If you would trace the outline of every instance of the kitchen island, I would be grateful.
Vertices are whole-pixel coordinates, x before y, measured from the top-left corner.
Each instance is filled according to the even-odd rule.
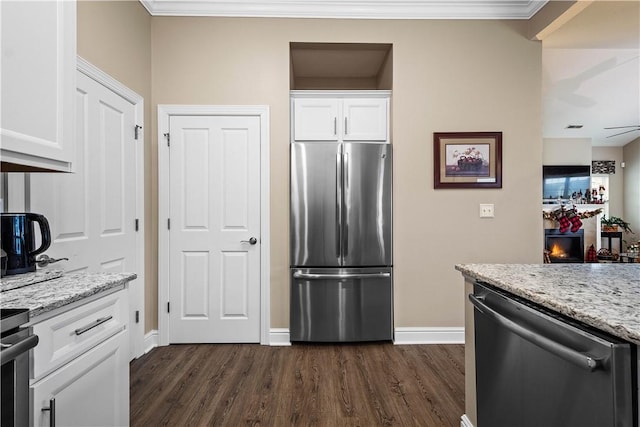
[[[466,413],[462,420],[463,425],[481,427],[477,425],[476,398],[476,371],[475,360],[476,346],[474,332],[474,307],[469,301],[468,295],[473,293],[473,285],[477,282],[481,282],[571,319],[636,345],[640,345],[640,265],[625,264],[462,264],[455,267],[465,276],[465,363]]]

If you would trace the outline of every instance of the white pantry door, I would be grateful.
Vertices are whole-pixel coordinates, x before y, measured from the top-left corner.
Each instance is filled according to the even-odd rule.
[[[76,271],[99,272],[137,272],[135,219],[136,215],[136,170],[135,109],[134,105],[104,86],[78,71],[76,98],[76,141],[77,155],[73,174],[31,173],[29,179],[30,211],[42,214],[48,218],[52,235],[52,243],[46,254],[54,258],[69,258],[46,267],[52,269],[64,269],[67,273]],[[142,302],[132,298],[130,333],[132,341],[132,350],[141,346],[144,334],[143,318],[135,323],[135,311],[140,309],[134,305]],[[139,278],[130,283],[131,288],[143,286]],[[142,354],[138,348],[136,356]]]
[[[171,116],[170,121],[169,228],[169,342],[174,343],[209,343],[260,342],[260,118],[255,116]]]

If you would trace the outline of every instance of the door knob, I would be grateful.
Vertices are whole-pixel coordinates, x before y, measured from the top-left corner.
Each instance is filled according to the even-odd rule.
[[[36,259],[36,262],[39,267],[44,267],[48,265],[48,264],[52,264],[63,260],[68,260],[68,258],[62,258],[56,259],[52,258],[45,254],[43,254]]]
[[[246,240],[241,240],[241,243],[248,243],[252,245],[255,245],[257,243],[257,239],[255,237],[251,237],[248,241]]]

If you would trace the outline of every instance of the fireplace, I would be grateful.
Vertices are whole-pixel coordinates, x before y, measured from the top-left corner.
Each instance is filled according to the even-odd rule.
[[[561,233],[556,229],[545,229],[545,248],[549,253],[549,259],[551,263],[580,263],[584,262],[584,230],[581,229],[574,233],[572,232]]]

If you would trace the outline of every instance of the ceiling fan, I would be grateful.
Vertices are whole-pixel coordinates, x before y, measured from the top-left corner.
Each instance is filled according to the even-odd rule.
[[[625,126],[609,127],[603,128],[607,130],[620,129],[629,129],[622,132],[607,136],[607,138],[609,138],[628,133],[636,131],[640,131],[640,125],[633,125],[629,126]]]

